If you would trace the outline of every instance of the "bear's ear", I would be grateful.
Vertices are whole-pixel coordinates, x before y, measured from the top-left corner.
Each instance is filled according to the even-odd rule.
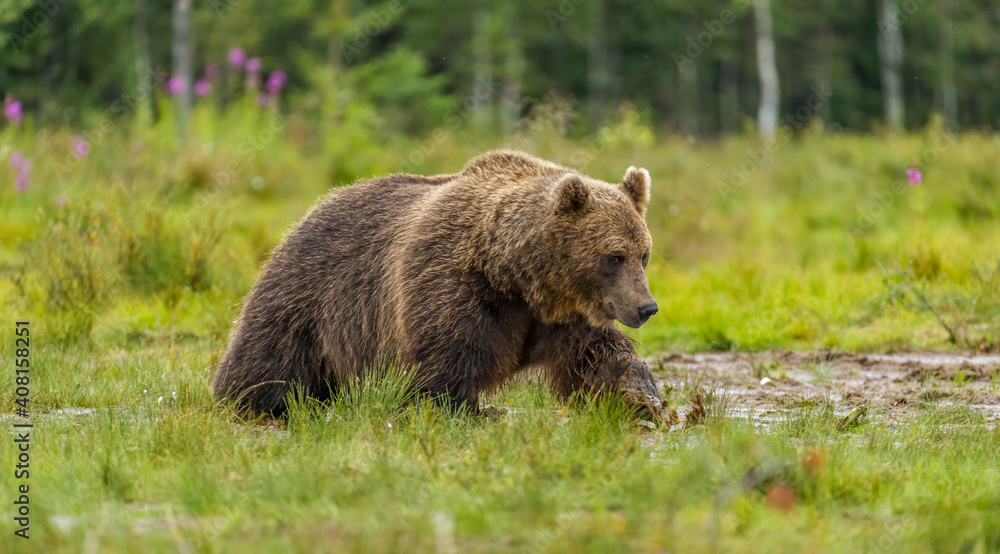
[[[558,214],[584,213],[588,211],[591,203],[590,193],[586,185],[578,175],[571,174],[567,174],[556,184],[557,210]]]
[[[645,215],[645,209],[650,197],[651,180],[648,171],[644,169],[632,167],[628,168],[623,180],[622,187],[627,196],[633,201],[640,215]]]

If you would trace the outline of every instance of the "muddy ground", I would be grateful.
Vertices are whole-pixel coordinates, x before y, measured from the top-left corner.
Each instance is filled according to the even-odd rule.
[[[765,424],[793,408],[814,405],[832,405],[836,413],[844,417],[850,417],[860,411],[870,414],[879,414],[891,421],[895,416],[933,406],[964,405],[980,413],[992,424],[1000,423],[1000,356],[947,352],[903,353],[886,355],[843,352],[824,350],[809,352],[776,350],[762,353],[740,353],[666,354],[645,359],[665,390],[687,388],[703,389],[711,401],[706,406],[722,406],[728,415],[750,417],[758,424]],[[675,406],[682,417],[690,411],[690,406]]]

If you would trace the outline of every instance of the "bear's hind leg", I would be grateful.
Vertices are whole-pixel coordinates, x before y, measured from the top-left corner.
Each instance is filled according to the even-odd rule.
[[[276,417],[283,416],[287,410],[287,401],[292,393],[300,392],[304,395],[314,396],[318,393],[325,397],[329,388],[317,389],[318,363],[313,364],[307,345],[293,344],[291,340],[267,340],[267,336],[251,333],[237,333],[219,364],[213,387],[215,398],[231,401],[239,411],[257,414],[269,414]]]

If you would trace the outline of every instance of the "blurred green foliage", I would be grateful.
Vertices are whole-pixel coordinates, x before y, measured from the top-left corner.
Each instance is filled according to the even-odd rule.
[[[290,0],[276,4],[262,0],[216,0],[194,3],[191,15],[194,78],[213,63],[225,72],[227,50],[237,46],[262,59],[264,70],[283,69],[291,75],[290,104],[308,106],[317,94],[336,94],[341,102],[369,101],[388,125],[408,133],[426,133],[438,125],[442,96],[461,103],[485,77],[498,85],[486,100],[492,107],[477,114],[476,125],[504,131],[551,91],[578,100],[585,105],[577,132],[592,134],[622,101],[631,101],[654,128],[699,136],[738,133],[747,119],[755,119],[759,97],[753,9],[749,0],[627,2],[623,0],[519,0],[483,3],[419,0]],[[882,120],[883,106],[877,40],[889,25],[900,28],[904,40],[903,78],[907,127],[923,128],[935,112],[946,112],[950,89],[954,90],[958,128],[992,130],[1000,119],[1000,33],[1000,10],[991,0],[947,1],[897,0],[901,18],[892,22],[880,20],[878,3],[867,0],[771,1],[782,95],[781,115],[794,113],[818,87],[832,90],[832,98],[816,115],[845,129],[869,131]],[[4,0],[0,5],[0,97],[9,94],[23,101],[27,111],[42,124],[81,123],[89,110],[106,108],[141,82],[150,68],[172,74],[172,1],[146,0],[116,3]],[[314,129],[327,129],[330,119],[316,119]],[[682,78],[680,68],[693,68],[689,82]],[[217,94],[212,101],[226,103],[226,94]],[[331,91],[330,70],[339,75]]]
[[[608,181],[618,181],[629,164],[648,167],[654,182],[648,221],[655,243],[648,275],[661,312],[635,335],[646,352],[668,349],[758,350],[771,348],[828,347],[874,350],[952,347],[993,349],[1000,334],[999,201],[992,170],[1000,145],[993,136],[969,133],[956,137],[933,124],[913,134],[891,137],[829,133],[816,122],[799,134],[764,144],[751,133],[708,143],[655,134],[633,105],[625,103],[594,136],[570,137],[577,114],[565,99],[554,95],[531,111],[508,136],[478,133],[468,114],[454,130],[443,126],[422,140],[387,134],[383,113],[371,104],[339,101],[336,94],[317,92],[312,109],[286,114],[246,98],[221,111],[208,104],[197,105],[186,136],[179,139],[171,116],[147,126],[128,118],[93,144],[87,157],[73,157],[74,135],[67,129],[6,128],[0,133],[5,161],[15,148],[33,161],[31,186],[25,193],[14,190],[15,171],[0,166],[1,302],[12,311],[37,320],[49,339],[98,344],[192,336],[210,338],[221,348],[242,298],[269,252],[291,225],[328,189],[401,168],[423,174],[456,172],[478,152],[498,146],[519,147]],[[321,136],[310,132],[314,117],[336,117],[337,125]],[[923,183],[911,186],[905,182],[907,167],[923,169]],[[162,98],[157,109],[169,115],[172,104]],[[891,279],[884,268],[900,268]],[[959,341],[948,329],[962,329]]]

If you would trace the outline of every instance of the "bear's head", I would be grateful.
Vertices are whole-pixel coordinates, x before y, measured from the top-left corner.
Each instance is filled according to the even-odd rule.
[[[574,173],[567,173],[559,178],[552,189],[555,219],[550,227],[551,238],[563,252],[558,258],[560,267],[549,274],[559,281],[557,287],[565,293],[563,307],[584,316],[595,326],[610,325],[614,319],[629,327],[639,328],[659,309],[650,291],[645,269],[650,256],[651,238],[644,219],[650,192],[650,178],[647,170],[629,167],[621,184],[611,184],[587,178]]]

